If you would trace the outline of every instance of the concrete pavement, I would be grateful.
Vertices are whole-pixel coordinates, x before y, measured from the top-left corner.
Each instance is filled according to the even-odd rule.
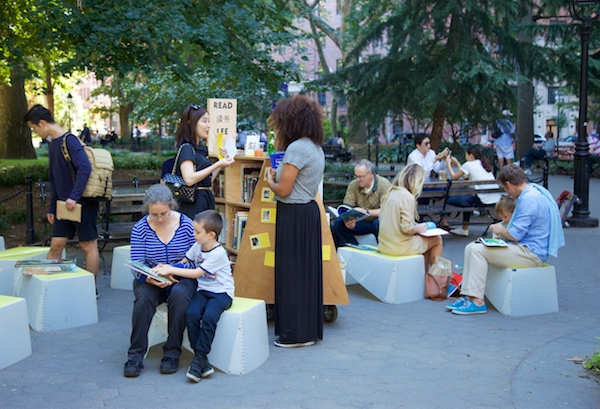
[[[308,408],[312,409],[363,408],[444,408],[455,407],[482,408],[600,408],[600,379],[568,360],[575,357],[585,358],[600,349],[600,277],[596,255],[600,245],[600,229],[566,228],[567,245],[559,251],[559,258],[547,260],[556,267],[560,311],[555,314],[524,317],[510,317],[499,314],[492,307],[486,315],[456,316],[444,310],[445,303],[426,300],[397,305],[383,304],[357,285],[348,287],[351,305],[340,306],[337,322],[325,324],[324,340],[313,347],[298,349],[280,349],[273,346],[273,324],[269,323],[270,357],[260,368],[244,376],[227,375],[218,371],[198,384],[188,382],[184,372],[193,355],[184,350],[180,371],[172,375],[161,375],[158,370],[162,351],[159,346],[152,348],[140,378],[123,378],[122,371],[128,346],[133,295],[131,291],[109,289],[109,276],[99,278],[99,324],[68,330],[45,333],[31,332],[33,353],[30,357],[0,371],[0,408],[167,408]],[[464,246],[483,232],[485,226],[473,226],[470,238],[450,237],[444,238],[444,256],[462,264]],[[573,180],[567,176],[550,176],[550,190],[555,198],[564,189],[573,190]],[[600,217],[600,180],[592,178],[590,191],[592,216]]]

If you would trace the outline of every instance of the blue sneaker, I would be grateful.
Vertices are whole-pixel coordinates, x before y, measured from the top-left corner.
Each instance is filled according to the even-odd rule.
[[[463,305],[463,304],[467,299],[467,298],[463,296],[464,297],[460,297],[453,303],[445,306],[446,308],[447,309],[452,311],[453,310]]]
[[[477,305],[472,301],[468,299],[461,305],[452,310],[452,313],[459,315],[483,314],[487,313],[487,308],[485,303],[480,306]]]

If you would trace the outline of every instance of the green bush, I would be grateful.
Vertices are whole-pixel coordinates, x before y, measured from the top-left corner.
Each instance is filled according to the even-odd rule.
[[[585,364],[585,368],[594,372],[599,373],[600,373],[600,350],[587,360]],[[600,336],[595,338],[600,340]]]
[[[5,187],[11,187],[26,184],[28,174],[32,175],[33,181],[42,180],[48,180],[48,157],[40,157],[39,159],[27,160],[0,160],[0,186]]]

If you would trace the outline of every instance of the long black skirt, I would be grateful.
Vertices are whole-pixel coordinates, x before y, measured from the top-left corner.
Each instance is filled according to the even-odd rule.
[[[322,246],[321,219],[319,208],[316,201],[305,204],[291,204],[277,203],[275,251],[275,334],[279,336],[279,341],[283,343],[301,343],[322,339],[323,329],[323,291]]]

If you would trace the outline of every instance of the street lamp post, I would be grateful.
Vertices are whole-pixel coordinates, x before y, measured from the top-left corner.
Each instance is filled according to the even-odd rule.
[[[71,110],[73,97],[72,96],[69,92],[66,98],[67,98],[68,109],[69,121],[69,132],[71,132],[72,126],[72,121]]]
[[[561,98],[563,97],[561,92],[557,90],[555,94],[555,98],[557,110],[556,127],[557,127],[556,132],[557,135],[556,140],[560,140],[560,126],[561,110],[560,112],[561,104],[563,99]]]
[[[597,218],[590,217],[589,206],[589,183],[591,172],[589,146],[587,138],[587,115],[588,67],[588,50],[592,29],[592,19],[598,17],[598,7],[600,0],[572,0],[570,12],[572,18],[581,22],[580,26],[581,48],[581,66],[578,129],[578,138],[575,144],[576,148],[574,156],[574,192],[579,199],[574,205],[573,215],[568,219],[570,226],[579,227],[597,227],[599,223]]]

